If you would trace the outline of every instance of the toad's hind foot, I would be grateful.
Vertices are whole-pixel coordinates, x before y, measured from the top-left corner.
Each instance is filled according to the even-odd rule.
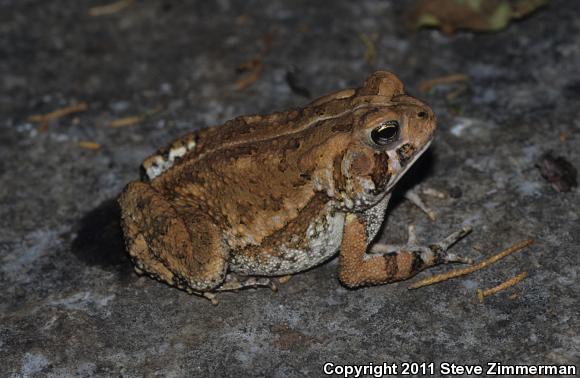
[[[408,239],[407,244],[400,245],[396,245],[377,243],[372,246],[369,252],[371,254],[376,254],[395,253],[402,250],[408,251],[421,252],[421,256],[425,258],[425,263],[433,261],[429,266],[444,263],[460,263],[473,264],[472,259],[462,257],[448,251],[454,244],[469,234],[472,230],[472,226],[464,226],[459,230],[452,233],[442,240],[428,246],[420,245],[417,241],[416,230],[414,225],[408,225]]]
[[[427,246],[418,245],[414,226],[410,226],[408,243],[403,245],[397,245],[375,244],[367,255],[366,250],[367,246],[365,228],[361,220],[352,216],[347,218],[344,232],[339,264],[339,277],[342,283],[351,288],[369,285],[375,285],[408,279],[424,269],[443,263],[456,262],[470,263],[470,260],[448,253],[448,249],[471,231],[471,227],[464,227],[460,230],[451,234],[440,242]]]
[[[255,288],[264,287],[269,288],[273,291],[276,292],[278,289],[275,283],[272,279],[265,277],[245,277],[244,279],[240,280],[236,275],[228,274],[225,280],[222,285],[215,289],[216,292],[235,291],[248,288]]]
[[[430,245],[429,247],[433,252],[437,259],[435,264],[444,263],[453,263],[455,262],[468,264],[472,264],[474,260],[467,258],[448,252],[448,249],[457,242],[469,234],[472,230],[472,226],[464,226],[459,230],[451,234],[444,239],[437,243]]]
[[[220,292],[236,291],[249,288],[255,288],[264,287],[269,288],[276,293],[278,289],[276,284],[272,279],[265,277],[248,277],[240,281],[238,277],[234,275],[228,274],[224,282],[220,286],[213,290],[208,292],[204,292],[188,291],[192,294],[198,295],[210,300],[213,305],[218,305],[217,293]]]

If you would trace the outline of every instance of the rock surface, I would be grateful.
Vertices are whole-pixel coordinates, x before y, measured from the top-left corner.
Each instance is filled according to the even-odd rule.
[[[96,1],[0,1],[0,253],[0,376],[68,375],[251,376],[285,377],[322,375],[323,363],[347,364],[421,362],[552,364],[579,364],[579,301],[580,191],[557,193],[534,166],[543,153],[551,151],[580,167],[580,2],[560,0],[496,34],[459,33],[446,36],[435,30],[406,31],[401,20],[408,3],[371,0],[322,2],[242,1],[139,1],[118,12],[101,16],[88,15]],[[409,282],[347,291],[337,280],[336,260],[293,278],[276,293],[264,289],[219,295],[220,306],[134,274],[122,244],[116,197],[126,182],[137,177],[139,161],[157,148],[190,129],[219,124],[237,115],[272,111],[305,104],[311,97],[358,84],[376,68],[393,70],[405,81],[408,90],[431,103],[440,120],[439,135],[428,153],[409,174],[401,189],[418,183],[450,194],[445,199],[426,198],[439,215],[435,223],[401,199],[392,205],[382,240],[403,242],[407,224],[415,223],[422,242],[435,241],[464,224],[474,225],[474,233],[454,247],[455,251],[478,260],[529,236],[537,240],[530,248],[473,275],[408,292]],[[515,287],[478,303],[475,289],[494,286],[526,270],[530,276]],[[32,114],[41,114],[84,101],[89,109],[40,125],[27,120]],[[263,65],[258,81],[239,91],[235,84],[245,75],[235,69],[255,57]],[[427,93],[419,94],[419,84],[429,79],[459,73],[469,76],[469,81],[436,86]],[[148,115],[134,126],[110,128],[110,121],[134,115]],[[80,147],[82,140],[99,143],[97,150]],[[449,266],[426,271],[422,276],[449,270]]]

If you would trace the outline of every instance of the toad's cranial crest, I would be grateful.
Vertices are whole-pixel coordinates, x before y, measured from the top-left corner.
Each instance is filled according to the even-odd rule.
[[[269,284],[266,276],[288,275],[308,269],[332,257],[340,250],[339,276],[343,284],[352,287],[379,284],[409,278],[424,268],[446,261],[446,249],[431,250],[427,247],[404,248],[385,255],[367,255],[367,248],[381,226],[390,195],[395,184],[432,142],[437,121],[430,107],[405,93],[401,81],[391,72],[379,71],[369,76],[360,88],[344,90],[319,98],[303,108],[263,115],[241,116],[216,127],[191,132],[146,159],[142,164],[143,178],[128,184],[119,199],[122,210],[122,224],[128,252],[137,270],[169,284],[197,294],[201,294]]]

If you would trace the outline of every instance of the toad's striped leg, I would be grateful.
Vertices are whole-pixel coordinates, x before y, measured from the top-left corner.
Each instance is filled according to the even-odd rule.
[[[348,215],[346,221],[341,248],[339,266],[339,278],[344,285],[352,288],[367,285],[375,285],[408,279],[424,269],[438,264],[452,262],[469,262],[468,260],[446,252],[453,244],[465,236],[471,231],[471,227],[465,227],[461,230],[450,235],[440,242],[429,246],[421,246],[417,244],[413,228],[410,229],[409,241],[407,245],[392,246],[386,245],[380,245],[374,249],[373,254],[366,254],[367,246],[367,238],[363,222],[354,215]]]

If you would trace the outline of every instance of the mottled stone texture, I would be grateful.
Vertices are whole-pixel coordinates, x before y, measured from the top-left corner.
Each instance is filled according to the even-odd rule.
[[[255,375],[281,377],[321,374],[323,362],[348,363],[426,361],[483,364],[487,362],[564,364],[578,363],[580,206],[580,189],[557,193],[534,165],[549,150],[580,168],[580,2],[560,0],[496,34],[459,33],[448,37],[436,31],[409,32],[400,21],[408,2],[382,1],[141,1],[111,16],[90,17],[87,10],[98,1],[4,0],[0,2],[0,370],[0,376],[39,375],[189,375],[224,376]],[[426,198],[440,216],[435,223],[404,201],[393,204],[382,239],[403,242],[407,223],[415,223],[421,241],[435,241],[467,222],[476,230],[454,250],[477,260],[526,237],[537,239],[532,247],[472,276],[409,292],[407,282],[351,291],[338,284],[336,260],[293,278],[275,294],[265,289],[220,295],[220,306],[132,273],[122,242],[115,198],[125,183],[137,177],[139,162],[159,146],[193,128],[219,124],[236,115],[286,109],[333,90],[356,85],[377,68],[394,70],[410,91],[429,102],[440,119],[440,131],[429,153],[412,169],[402,187],[419,183],[451,194],[447,199]],[[89,110],[52,122],[44,129],[26,120],[29,115],[43,113],[81,101],[87,101]],[[470,75],[466,90],[449,96],[458,85],[441,86],[421,95],[417,86],[426,79],[457,73]],[[525,270],[530,276],[516,287],[478,304],[474,290],[495,285]],[[244,90],[236,90],[237,66],[257,56],[263,65],[259,80]],[[160,106],[162,110],[135,126],[109,128],[112,119],[148,113]],[[376,61],[371,65],[363,59],[367,40],[375,41]],[[98,141],[100,150],[81,149],[79,141]]]

